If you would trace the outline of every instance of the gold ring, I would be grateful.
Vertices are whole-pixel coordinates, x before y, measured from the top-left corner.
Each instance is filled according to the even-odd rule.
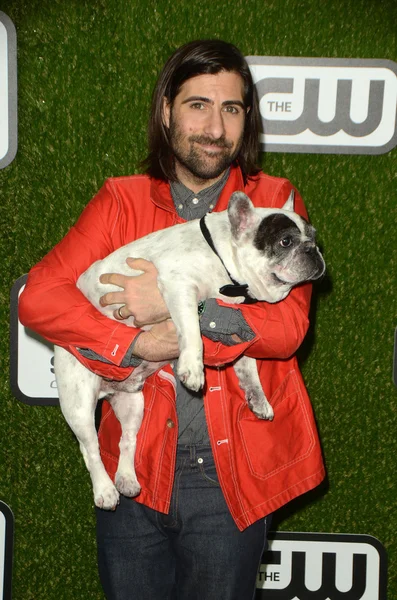
[[[118,315],[120,318],[120,319],[124,320],[126,317],[123,316],[121,312],[121,308],[122,309],[124,305],[122,306],[120,306],[117,311]]]

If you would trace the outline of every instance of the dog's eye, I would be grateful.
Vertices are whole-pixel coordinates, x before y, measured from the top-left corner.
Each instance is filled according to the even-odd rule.
[[[280,240],[280,245],[285,248],[290,247],[292,244],[292,237],[290,236],[286,236]]]

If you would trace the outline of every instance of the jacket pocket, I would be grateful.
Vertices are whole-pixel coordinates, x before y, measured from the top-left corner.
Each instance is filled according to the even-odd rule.
[[[251,473],[260,479],[266,479],[291,466],[303,460],[310,454],[315,442],[315,439],[300,382],[296,374],[295,370],[291,370],[272,396],[269,401],[273,408],[275,416],[273,421],[260,420],[252,413],[247,405],[242,405],[239,414],[239,427],[245,454]]]

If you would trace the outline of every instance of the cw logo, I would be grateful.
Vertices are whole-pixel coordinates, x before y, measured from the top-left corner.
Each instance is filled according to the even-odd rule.
[[[0,170],[11,163],[15,156],[17,151],[17,63],[16,32],[15,27],[12,22],[6,14],[0,11]]]
[[[257,89],[262,119],[261,143],[266,151],[368,154],[378,154],[387,152],[397,145],[397,125],[396,118],[397,96],[397,63],[384,60],[285,58],[281,57],[247,57]]]
[[[10,383],[12,392],[17,399],[30,405],[59,405],[56,381],[54,377],[54,350],[53,345],[21,324],[18,317],[18,304],[19,296],[26,283],[27,275],[23,275],[17,279],[12,287],[10,297]]]
[[[1,501],[0,502],[0,598],[3,600],[11,600],[12,588],[12,569],[13,559],[14,537],[14,516],[8,505]]]
[[[263,558],[257,581],[257,600],[386,600],[386,555],[384,549],[376,539],[369,536],[329,534],[310,534],[279,533],[271,535],[269,543],[270,549]]]

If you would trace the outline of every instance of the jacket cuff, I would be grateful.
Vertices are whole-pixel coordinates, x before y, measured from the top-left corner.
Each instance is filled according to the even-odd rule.
[[[97,361],[106,364],[120,366],[121,368],[134,367],[138,366],[143,360],[133,355],[134,347],[137,339],[142,332],[143,331],[129,328],[131,332],[138,331],[134,338],[125,351],[124,355],[121,359],[116,355],[121,355],[122,348],[119,344],[115,344],[114,350],[109,354],[115,359],[111,359],[108,352],[108,356],[102,354],[95,351],[90,348],[75,347],[78,354],[89,360]]]
[[[206,301],[200,317],[200,329],[202,334],[209,339],[216,342],[220,342],[227,346],[232,346],[242,342],[234,341],[231,335],[236,334],[243,343],[254,339],[255,334],[244,318],[241,310],[229,307],[219,305],[216,300],[212,298]]]

